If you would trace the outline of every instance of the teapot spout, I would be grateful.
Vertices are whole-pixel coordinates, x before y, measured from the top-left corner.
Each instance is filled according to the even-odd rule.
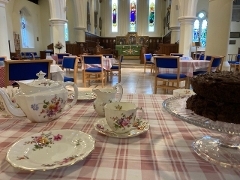
[[[12,116],[22,117],[26,117],[26,116],[23,111],[19,108],[15,107],[13,103],[11,101],[9,97],[5,91],[1,88],[0,89],[0,95],[2,98],[5,110],[10,114],[14,115]]]

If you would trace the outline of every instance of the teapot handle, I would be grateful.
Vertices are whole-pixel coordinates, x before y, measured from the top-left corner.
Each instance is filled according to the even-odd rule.
[[[64,82],[64,87],[69,86],[67,85],[73,86],[74,90],[74,97],[72,101],[73,102],[66,104],[69,106],[65,106],[64,110],[67,110],[71,108],[71,106],[72,108],[74,104],[75,105],[77,101],[78,97],[78,89],[75,83],[73,82]]]
[[[116,97],[116,101],[120,102],[122,98],[123,90],[122,85],[119,83],[118,83],[112,87],[117,90],[117,94],[120,95]]]

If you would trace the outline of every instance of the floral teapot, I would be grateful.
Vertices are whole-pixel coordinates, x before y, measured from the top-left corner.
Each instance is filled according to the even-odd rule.
[[[54,81],[43,78],[46,74],[41,71],[36,75],[40,78],[31,82],[23,81],[18,81],[19,86],[20,86],[19,90],[15,95],[15,99],[17,104],[13,104],[6,92],[0,87],[0,94],[2,97],[4,106],[6,111],[14,116],[21,117],[27,117],[30,121],[35,122],[46,122],[51,121],[56,119],[60,116],[62,112],[70,108],[76,103],[78,95],[78,89],[76,85],[72,82],[66,82]],[[67,103],[68,97],[68,90],[64,87],[70,85],[74,87],[74,98],[71,103]],[[70,106],[65,106],[67,104]]]
[[[119,102],[121,100],[123,92],[123,88],[122,88],[121,84],[117,83],[119,84],[117,84],[111,88],[95,89],[91,90],[96,94],[97,97],[93,104],[95,111],[97,112],[99,116],[105,116],[105,112],[104,107],[107,103],[115,102]]]

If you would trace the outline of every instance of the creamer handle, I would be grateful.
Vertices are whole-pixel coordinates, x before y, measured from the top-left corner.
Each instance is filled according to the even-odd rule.
[[[71,103],[69,103],[65,106],[64,110],[68,110],[70,108],[74,106],[72,105],[75,105],[77,101],[78,97],[78,89],[75,83],[73,82],[65,82],[64,85],[64,87],[69,86],[67,85],[73,86],[74,90],[74,98]]]
[[[117,94],[116,99],[117,100],[115,101],[120,102],[122,98],[123,90],[122,85],[119,83],[118,83],[112,88],[115,88],[117,91],[116,96]]]

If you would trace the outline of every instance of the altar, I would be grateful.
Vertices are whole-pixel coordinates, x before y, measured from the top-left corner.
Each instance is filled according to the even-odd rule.
[[[115,48],[118,52],[118,54],[125,56],[140,56],[141,48],[141,46],[139,45],[116,45]]]
[[[124,57],[124,59],[140,59],[141,52],[142,46],[148,46],[149,41],[149,37],[147,36],[138,36],[136,32],[127,32],[129,33],[125,36],[117,36],[116,39],[116,44],[115,48],[118,52],[119,55],[123,55]]]

